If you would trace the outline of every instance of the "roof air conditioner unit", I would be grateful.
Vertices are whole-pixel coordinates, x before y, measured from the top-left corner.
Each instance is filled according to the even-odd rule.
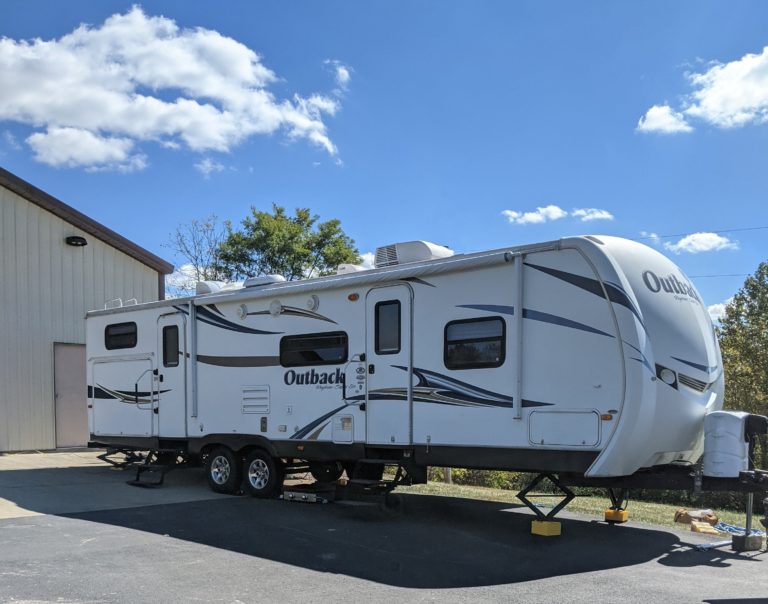
[[[382,247],[377,248],[375,256],[375,267],[379,268],[438,259],[453,256],[454,252],[447,247],[424,241],[410,241],[412,242],[397,243]]]
[[[245,280],[244,285],[245,288],[258,287],[280,283],[287,281],[282,275],[266,275],[264,276],[253,277]]]

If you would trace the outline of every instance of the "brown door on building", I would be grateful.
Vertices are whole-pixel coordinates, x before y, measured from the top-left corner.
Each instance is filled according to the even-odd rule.
[[[86,445],[89,439],[87,406],[86,367],[85,345],[74,344],[54,343],[54,379],[55,401],[56,435],[56,448],[69,447],[81,447]]]

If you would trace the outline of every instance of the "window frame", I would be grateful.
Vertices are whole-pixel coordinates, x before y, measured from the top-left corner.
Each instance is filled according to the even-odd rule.
[[[341,365],[347,363],[349,356],[349,337],[346,331],[336,331],[332,332],[317,332],[302,334],[293,334],[284,336],[280,339],[279,346],[279,361],[281,366],[286,368],[301,367],[327,366],[332,365]],[[308,362],[304,363],[286,363],[284,359],[285,353],[283,349],[284,343],[287,340],[306,338],[316,338],[323,336],[344,337],[344,354],[342,360]]]
[[[138,332],[137,323],[134,321],[128,321],[130,322],[114,323],[106,325],[104,329],[104,345],[107,350],[115,350],[136,348],[138,341]],[[110,339],[124,337],[133,335],[132,342],[133,343],[121,345],[110,344]],[[119,328],[126,327],[131,325],[133,329],[133,334],[127,333],[115,335],[109,333],[111,328]]]
[[[376,355],[380,356],[396,354],[400,353],[402,349],[402,305],[400,299],[391,299],[377,302],[374,307],[374,351]],[[397,349],[387,350],[385,351],[380,349],[379,314],[379,308],[383,306],[390,306],[397,305]]]
[[[163,367],[178,367],[180,363],[179,358],[181,354],[180,347],[180,330],[178,325],[167,325],[162,327],[162,359]],[[175,330],[176,334],[176,347],[175,362],[170,362],[166,355],[167,351],[166,334],[168,330]]]
[[[496,368],[500,367],[505,363],[506,357],[506,322],[502,316],[492,316],[490,317],[478,317],[454,320],[447,323],[444,328],[443,362],[445,367],[450,370],[464,370],[486,368]],[[462,364],[457,365],[449,363],[448,352],[449,339],[448,338],[448,331],[451,326],[459,324],[486,322],[492,321],[497,321],[501,323],[500,353],[498,361],[486,362],[468,365]],[[449,343],[454,344],[464,342],[469,342],[474,343],[478,342],[495,341],[499,339],[497,336],[492,338],[480,338],[456,340]]]

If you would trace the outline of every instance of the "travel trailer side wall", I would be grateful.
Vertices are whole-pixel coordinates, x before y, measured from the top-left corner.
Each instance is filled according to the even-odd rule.
[[[404,461],[422,468],[430,465],[551,472],[574,472],[593,477],[628,476],[643,468],[696,461],[702,453],[704,416],[722,407],[723,370],[709,315],[693,285],[669,259],[642,244],[616,238],[586,236],[516,248],[419,261],[297,282],[275,283],[189,298],[88,313],[87,335],[90,426],[93,445],[167,451],[205,458],[210,484],[219,490],[238,487],[241,474],[254,479],[264,464],[275,473],[287,462],[342,463],[370,460]]]

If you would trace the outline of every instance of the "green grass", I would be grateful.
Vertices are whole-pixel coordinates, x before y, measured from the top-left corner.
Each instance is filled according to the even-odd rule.
[[[426,484],[398,488],[398,492],[475,499],[522,505],[513,491],[490,488],[432,482]],[[682,506],[667,504],[630,500],[627,508],[630,514],[630,522],[635,521],[655,525],[675,528],[679,530],[689,530],[687,525],[674,522],[675,512]],[[610,506],[610,499],[594,496],[578,496],[567,505],[566,511],[576,513],[594,519],[603,520],[604,510]],[[743,527],[745,523],[745,513],[728,510],[713,510],[721,522]],[[548,493],[538,496],[532,494],[528,497],[535,503],[552,507],[561,499]],[[753,528],[762,528],[754,515]]]

